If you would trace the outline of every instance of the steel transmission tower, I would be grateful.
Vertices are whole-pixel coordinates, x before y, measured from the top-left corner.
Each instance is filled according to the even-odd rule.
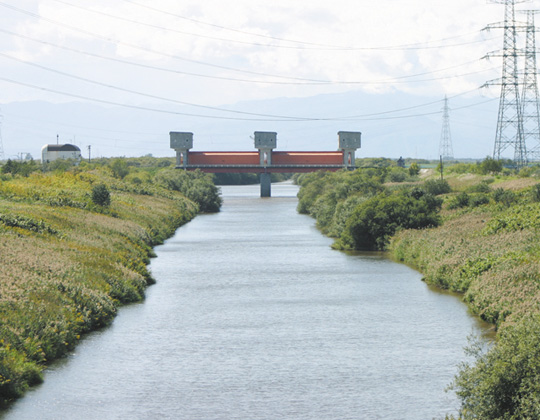
[[[514,164],[519,168],[527,165],[527,155],[523,127],[523,119],[520,101],[517,60],[518,52],[516,45],[517,30],[515,18],[515,3],[521,3],[529,0],[490,0],[490,3],[505,4],[505,18],[503,23],[489,25],[488,28],[504,28],[504,34],[503,49],[502,53],[503,61],[502,77],[499,81],[486,83],[501,85],[498,119],[493,158],[499,161],[502,157],[502,153],[508,148],[514,148]],[[502,56],[499,53],[489,55],[496,56]]]
[[[540,120],[539,97],[537,78],[536,44],[535,38],[536,32],[534,15],[538,11],[530,10],[522,11],[527,15],[526,38],[524,75],[521,101],[522,109],[524,136],[524,141],[527,147],[528,155],[529,160],[536,161],[540,160]]]
[[[443,160],[451,160],[454,158],[451,138],[449,113],[448,98],[445,96],[443,112],[443,123],[440,142],[439,150],[439,154]]]

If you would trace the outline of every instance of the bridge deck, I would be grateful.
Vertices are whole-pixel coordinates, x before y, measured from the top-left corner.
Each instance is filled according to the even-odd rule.
[[[343,152],[339,151],[335,152],[279,152],[273,151],[271,155],[271,165],[261,165],[259,152],[190,152],[188,164],[185,169],[192,170],[199,169],[204,172],[219,173],[277,173],[300,172],[309,172],[319,170],[323,170],[336,171],[343,168]]]

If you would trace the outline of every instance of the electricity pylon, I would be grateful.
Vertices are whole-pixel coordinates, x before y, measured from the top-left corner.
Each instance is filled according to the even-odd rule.
[[[439,150],[439,154],[443,160],[451,160],[454,158],[451,138],[449,113],[448,98],[445,96],[443,112],[443,123],[440,142]]]
[[[498,119],[493,158],[499,161],[507,148],[514,148],[514,165],[519,168],[527,165],[527,155],[524,135],[522,109],[520,102],[517,57],[519,53],[516,46],[517,28],[515,18],[515,3],[521,3],[529,0],[490,0],[490,3],[505,4],[505,17],[503,23],[489,25],[487,29],[496,28],[504,28],[503,47],[502,53],[492,53],[487,56],[503,56],[502,79],[490,82],[485,85],[501,85]]]
[[[525,57],[525,62],[523,84],[521,101],[523,121],[524,137],[524,141],[527,147],[528,156],[529,160],[534,161],[540,160],[540,120],[539,97],[537,78],[536,44],[535,37],[536,32],[534,15],[539,12],[532,10],[524,10],[527,16],[526,36]]]

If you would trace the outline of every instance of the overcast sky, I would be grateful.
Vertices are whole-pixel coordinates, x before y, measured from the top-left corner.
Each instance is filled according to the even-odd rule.
[[[482,31],[488,24],[503,21],[505,6],[480,0],[332,0],[272,0],[203,0],[0,0],[0,103],[34,100],[43,100],[55,103],[81,101],[97,104],[143,107],[171,111],[183,104],[182,110],[187,113],[220,116],[243,115],[207,108],[234,104],[233,111],[265,114],[257,109],[244,109],[240,102],[285,97],[308,97],[323,94],[354,91],[387,94],[393,92],[411,93],[417,96],[499,96],[498,87],[480,92],[478,88],[487,81],[500,77],[500,59],[482,60],[483,56],[502,47],[502,30]],[[518,4],[519,9],[533,8],[534,3]]]

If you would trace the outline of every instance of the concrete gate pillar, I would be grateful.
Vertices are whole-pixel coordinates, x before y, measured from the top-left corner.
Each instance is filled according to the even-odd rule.
[[[176,167],[186,169],[189,163],[189,151],[193,146],[193,133],[189,132],[170,132],[170,147],[176,151]]]
[[[268,167],[272,165],[272,151],[277,145],[277,133],[273,132],[254,132],[254,138],[255,148],[259,149],[260,166],[266,169]],[[271,173],[265,172],[260,174],[260,186],[261,190],[260,197],[271,197]]]
[[[355,153],[357,149],[361,147],[361,132],[350,132],[340,131],[339,133],[338,131],[339,148],[343,153],[343,166],[346,168],[355,168]]]

